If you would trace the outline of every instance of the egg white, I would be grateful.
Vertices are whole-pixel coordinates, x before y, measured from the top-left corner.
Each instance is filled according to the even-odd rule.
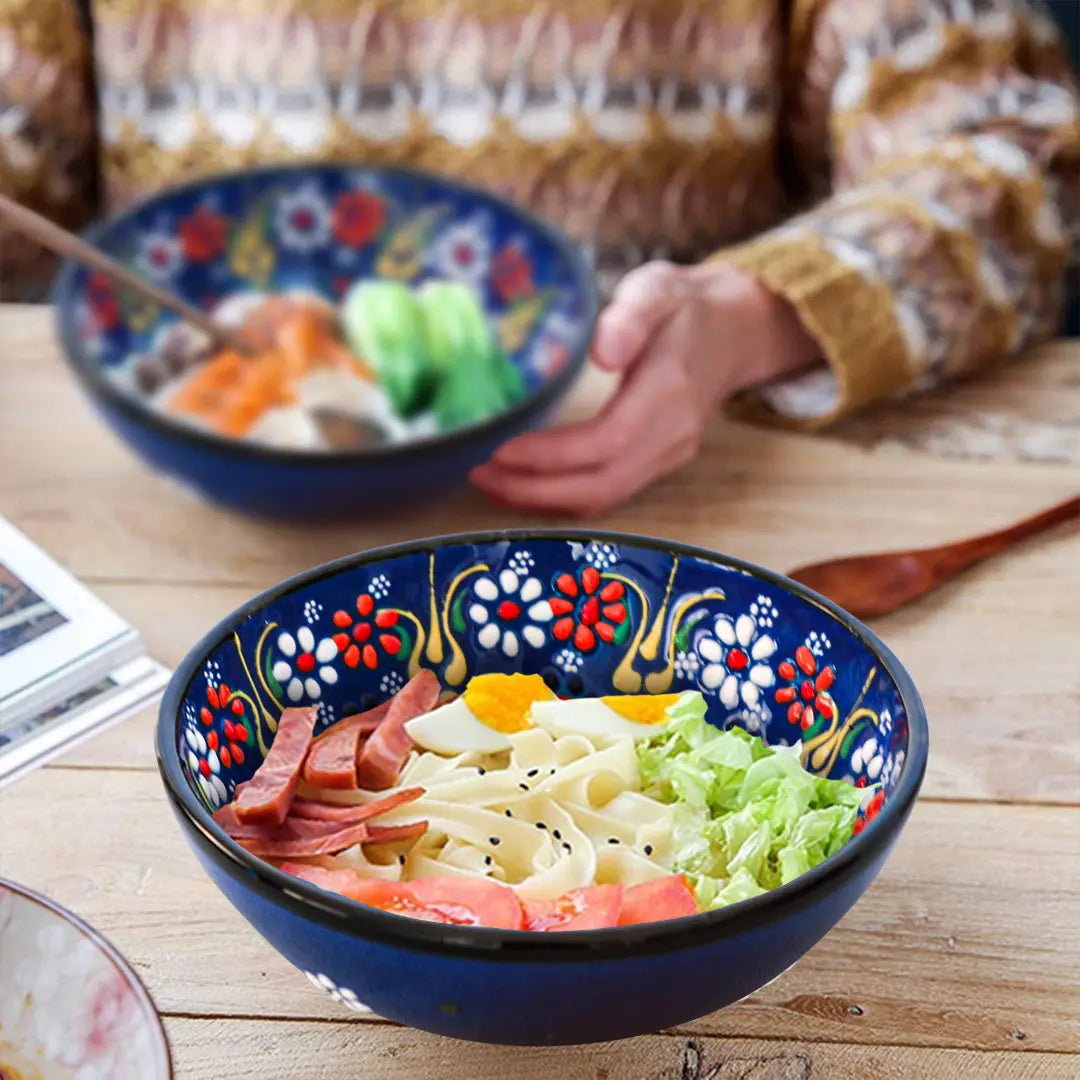
[[[468,752],[491,753],[510,748],[511,744],[506,735],[484,724],[469,708],[464,695],[433,711],[414,718],[405,724],[405,731],[414,742],[423,749],[442,754],[456,754]]]
[[[530,715],[531,722],[556,737],[576,734],[595,737],[629,735],[636,739],[652,737],[666,730],[670,722],[670,706],[664,720],[655,724],[641,724],[630,721],[615,711],[600,698],[584,698],[580,699],[543,701],[534,703]]]

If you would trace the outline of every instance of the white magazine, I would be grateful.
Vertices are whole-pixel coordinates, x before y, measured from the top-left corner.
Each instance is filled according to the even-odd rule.
[[[147,657],[139,633],[14,527],[0,517],[0,783],[67,749],[73,742],[151,702],[161,693],[169,672]]]

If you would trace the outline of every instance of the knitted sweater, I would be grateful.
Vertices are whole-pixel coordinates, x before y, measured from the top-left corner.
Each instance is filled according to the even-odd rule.
[[[818,424],[884,397],[921,389],[1018,351],[1056,326],[1062,269],[1080,234],[1080,114],[1075,85],[1054,23],[1033,0],[88,0],[0,0],[0,187],[71,226],[182,178],[260,162],[288,159],[352,159],[422,166],[489,186],[549,217],[585,242],[605,286],[646,258],[730,259],[791,301],[829,364],[753,394],[757,408],[801,423]],[[8,299],[52,272],[40,251],[7,234],[0,236],[0,288]]]

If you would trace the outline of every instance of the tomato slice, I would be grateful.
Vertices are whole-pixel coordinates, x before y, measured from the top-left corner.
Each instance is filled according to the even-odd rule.
[[[417,901],[426,911],[442,917],[438,921],[463,925],[475,925],[515,930],[523,928],[523,915],[521,903],[511,888],[493,881],[446,876],[419,879],[408,883]]]
[[[623,891],[622,885],[613,884],[587,887],[570,891],[562,896],[549,900],[524,900],[525,918],[525,928],[534,931],[555,931],[588,930],[617,926]]]
[[[624,926],[683,917],[699,913],[696,898],[684,875],[676,874],[630,886],[624,890],[618,925]]]

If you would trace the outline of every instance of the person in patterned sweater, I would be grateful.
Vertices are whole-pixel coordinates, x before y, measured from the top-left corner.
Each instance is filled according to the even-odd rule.
[[[622,376],[619,389],[598,418],[507,443],[472,479],[493,498],[523,509],[597,513],[692,458],[708,421],[721,403],[789,424],[816,428],[873,402],[921,390],[1021,352],[1057,325],[1062,275],[1080,232],[1080,117],[1076,85],[1053,19],[1032,0],[0,0],[0,186],[70,227],[183,178],[262,161],[350,159],[433,168],[492,188],[556,221],[585,243],[610,301],[597,326],[593,362]],[[54,271],[43,254],[16,236],[0,235],[0,288],[5,299],[25,295]]]

